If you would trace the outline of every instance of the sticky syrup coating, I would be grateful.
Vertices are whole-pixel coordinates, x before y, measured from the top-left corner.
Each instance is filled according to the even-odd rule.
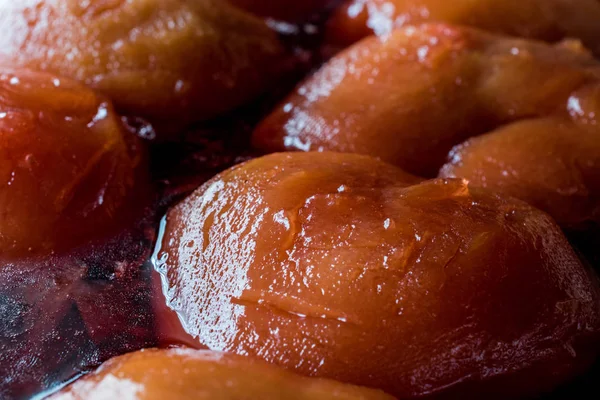
[[[132,216],[139,205],[130,204],[134,192],[141,192],[147,183],[141,179],[142,150],[133,133],[128,130],[107,99],[76,82],[45,73],[18,70],[0,73],[0,207],[0,250],[2,257],[23,255],[46,251],[61,250],[121,227],[120,221],[127,220],[124,215]]]
[[[291,22],[302,22],[307,20],[321,12],[337,2],[337,0],[280,0],[276,1],[270,0],[229,0],[229,2],[238,7],[254,14],[279,20]]]
[[[597,350],[587,342],[598,335],[599,319],[598,285],[572,250],[559,228],[547,215],[519,201],[469,186],[463,179],[422,181],[392,166],[365,156],[333,153],[279,153],[250,161],[216,176],[168,213],[156,257],[157,269],[163,276],[167,301],[199,344],[212,349],[250,355],[303,374],[382,389],[399,398],[410,399],[432,394],[457,398],[474,395],[520,396],[553,387],[586,366]]]
[[[488,134],[473,138],[453,149],[449,161],[440,171],[440,177],[462,177],[469,180],[471,184],[491,189],[501,193],[519,198],[549,213],[563,227],[573,230],[590,229],[597,226],[600,221],[600,129],[589,121],[579,122],[566,121],[560,118],[546,117],[515,122]],[[600,93],[597,87],[593,92],[596,99],[600,100]],[[587,114],[600,112],[600,108],[596,107],[596,111],[581,111]],[[573,96],[571,102],[583,100],[579,97]],[[585,96],[591,93],[581,93]]]
[[[380,391],[344,384],[328,380],[302,377],[262,362],[235,355],[215,352],[173,348],[165,350],[147,349],[115,358],[107,362],[95,372],[81,379],[50,398],[52,400],[76,400],[120,398],[143,400],[158,400],[167,399],[178,400],[201,399],[245,400],[258,399],[288,399],[392,400],[394,398]]]
[[[549,154],[548,134],[543,124],[519,124],[522,139],[515,133],[510,144],[519,150],[512,153],[506,145],[501,151],[499,141],[473,139],[479,146],[468,151],[498,154],[493,162],[499,172],[506,171],[501,165],[514,163],[514,171],[498,183],[491,166],[479,168],[477,179],[472,166],[445,171],[443,176],[463,177],[495,188],[513,186],[505,191],[541,207],[559,220],[563,226],[579,226],[584,221],[598,221],[596,210],[600,205],[598,171],[600,152],[595,137],[600,135],[600,125],[596,124],[600,91],[596,90],[600,81],[600,64],[576,42],[565,42],[555,45],[494,35],[470,28],[434,24],[397,30],[388,39],[368,38],[341,53],[305,81],[258,126],[253,135],[254,146],[266,152],[289,150],[329,150],[367,154],[381,158],[417,175],[434,177],[448,158],[449,151],[469,138],[502,128],[525,119],[540,119],[556,122],[563,127],[552,134],[563,137],[562,143],[573,142],[573,146],[555,146],[556,152]],[[577,188],[558,179],[547,179],[551,172],[568,180],[581,174]],[[548,203],[538,200],[546,196],[562,199],[559,204],[550,198]],[[455,160],[461,160],[460,150],[449,156]],[[566,136],[581,137],[580,144]],[[532,159],[539,164],[534,167],[528,164]],[[588,205],[580,209],[583,200]]]
[[[428,177],[435,176],[452,146],[472,136],[486,132],[502,124],[527,117],[562,112],[566,114],[567,100],[571,93],[589,80],[599,80],[600,64],[574,41],[555,46],[537,42],[503,37],[468,28],[437,24],[396,30],[389,39],[368,38],[336,56],[312,76],[299,85],[256,129],[253,140],[257,148],[270,152],[284,150],[331,150],[372,155],[399,166],[409,172]]]
[[[333,14],[328,24],[327,41],[332,46],[344,47],[372,34],[383,36],[398,28],[425,23],[440,22],[469,26],[504,34],[548,41],[556,41],[566,38],[579,38],[591,49],[600,54],[600,3],[596,0],[459,0],[349,0]]]
[[[0,64],[48,71],[78,80],[110,97],[121,112],[147,118],[165,135],[172,135],[188,123],[213,118],[247,102],[263,91],[276,74],[275,70],[282,54],[282,48],[276,36],[261,19],[250,15],[220,0],[115,0],[101,1],[57,0],[1,0],[0,5],[0,28],[4,33],[0,39]]]

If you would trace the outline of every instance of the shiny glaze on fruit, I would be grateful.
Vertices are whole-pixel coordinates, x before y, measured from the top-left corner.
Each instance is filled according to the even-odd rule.
[[[372,34],[383,36],[398,28],[425,23],[440,22],[469,26],[508,35],[550,41],[556,41],[566,38],[579,38],[592,50],[600,53],[600,27],[598,23],[600,19],[600,3],[596,0],[454,0],[348,0],[345,5],[337,10],[329,22],[326,42],[334,46],[346,46]]]
[[[103,234],[116,233],[135,217],[134,197],[148,191],[147,175],[144,154],[136,137],[130,132],[128,127],[115,112],[109,100],[76,82],[50,74],[20,70],[4,70],[0,75],[0,209],[0,258],[14,257],[66,249]]]
[[[339,383],[327,380],[302,377],[265,363],[237,355],[206,351],[173,348],[164,350],[148,349],[118,357],[105,363],[100,369],[71,385],[59,393],[49,398],[49,400],[85,400],[114,398],[144,400],[228,399],[233,400],[255,399],[336,400],[394,400],[391,396],[379,391]]]
[[[465,181],[441,179],[423,182],[392,166],[364,156],[330,153],[280,153],[249,161],[218,175],[169,211],[155,260],[163,281],[167,304],[178,313],[184,328],[207,348],[256,357],[306,375],[322,377],[383,389],[400,398],[418,398],[428,395],[452,396],[466,391],[483,395],[521,396],[547,389],[585,367],[596,352],[589,340],[598,336],[600,316],[597,280],[582,265],[557,226],[547,215],[519,201],[469,186]]]
[[[387,39],[368,38],[339,54],[306,80],[256,128],[253,138],[254,146],[266,152],[285,150],[353,152],[375,156],[421,176],[432,177],[437,175],[445,160],[450,159],[441,176],[463,177],[481,185],[516,196],[552,214],[566,228],[578,227],[598,223],[600,150],[598,143],[600,128],[597,124],[600,76],[600,64],[578,42],[566,42],[555,45],[494,35],[473,29],[439,24],[397,30]],[[512,139],[487,139],[509,134],[512,129]],[[468,152],[475,152],[482,161],[471,160]],[[464,140],[497,130],[489,135],[475,138],[463,145]],[[449,155],[452,146],[460,147]]]
[[[216,117],[252,99],[263,91],[276,73],[283,49],[275,34],[259,19],[237,9],[220,0],[119,0],[97,1],[61,0],[1,0],[0,5],[0,65],[16,66],[49,71],[78,80],[103,93],[113,100],[121,112],[150,120],[164,137],[171,138],[189,123]]]

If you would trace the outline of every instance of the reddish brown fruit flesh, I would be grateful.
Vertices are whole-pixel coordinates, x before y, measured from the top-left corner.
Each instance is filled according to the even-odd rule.
[[[327,40],[330,45],[344,47],[372,34],[383,35],[389,34],[391,30],[410,25],[439,22],[470,26],[493,32],[548,41],[555,41],[566,38],[580,39],[592,50],[600,53],[600,27],[598,23],[600,19],[600,3],[596,0],[459,0],[350,0],[331,17],[328,25]]]
[[[328,380],[302,377],[270,365],[241,356],[213,352],[182,349],[159,350],[149,349],[115,358],[104,364],[98,371],[81,379],[49,399],[56,400],[83,400],[104,398],[147,400],[161,400],[165,399],[178,400],[201,399],[243,400],[259,399],[332,400],[394,400],[391,396],[379,391],[344,384]]]
[[[575,228],[598,223],[600,203],[600,126],[597,122],[600,114],[600,63],[574,41],[551,46],[541,42],[503,37],[468,28],[436,24],[397,30],[388,39],[368,38],[339,54],[306,80],[259,125],[252,136],[255,147],[267,152],[286,150],[326,150],[366,154],[380,158],[417,175],[435,177],[447,158],[449,151],[469,138],[496,131],[460,147],[451,154],[451,165],[444,168],[442,175],[466,178],[474,183],[518,197],[549,212],[565,228]],[[539,121],[532,123],[519,123],[524,120]]]
[[[169,212],[157,262],[166,284],[168,304],[179,314],[189,332],[210,349],[251,355],[306,375],[323,377],[383,389],[400,398],[418,398],[429,394],[472,393],[503,395],[524,395],[552,387],[585,367],[596,350],[586,341],[597,334],[599,319],[598,285],[581,264],[558,227],[548,216],[521,202],[472,187],[460,180],[436,180],[423,182],[387,164],[363,156],[331,153],[279,153],[248,162],[218,175]]]
[[[118,0],[83,2],[78,0],[25,0],[17,2],[5,0],[0,2],[0,27],[4,33],[0,39],[0,64],[48,71],[78,80],[108,96],[123,113],[144,117],[153,122],[164,138],[192,122],[213,118],[247,102],[265,90],[277,71],[283,50],[275,34],[260,19],[245,13],[220,0]]]
[[[48,74],[21,70],[0,74],[0,196],[0,252],[4,258],[48,251],[62,250],[109,232],[119,231],[142,206],[132,203],[134,194],[145,190],[147,183],[137,181],[137,168],[142,160],[141,149],[134,136],[126,127],[107,99],[78,83]]]

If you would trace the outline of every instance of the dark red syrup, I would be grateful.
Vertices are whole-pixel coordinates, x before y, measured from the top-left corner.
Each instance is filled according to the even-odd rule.
[[[177,143],[153,143],[149,140],[151,168],[155,191],[139,206],[143,211],[138,222],[115,237],[91,243],[66,253],[27,259],[16,262],[0,262],[0,399],[24,399],[44,397],[114,356],[148,347],[188,346],[202,348],[201,344],[185,332],[175,312],[169,309],[163,297],[159,273],[155,272],[151,260],[161,220],[167,209],[220,171],[258,155],[249,150],[249,134],[256,123],[305,75],[321,63],[320,40],[319,20],[307,30],[297,26],[285,39],[292,55],[286,79],[275,85],[276,89],[257,102],[221,119],[195,127],[184,133]],[[588,373],[541,399],[600,399],[600,361]],[[573,236],[574,242],[588,260],[600,271],[600,233],[594,238]],[[147,137],[147,132],[137,132]]]

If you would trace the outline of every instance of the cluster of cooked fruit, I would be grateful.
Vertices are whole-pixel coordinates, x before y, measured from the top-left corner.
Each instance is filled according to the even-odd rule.
[[[0,259],[41,258],[109,237],[141,217],[141,204],[153,197],[147,147],[178,141],[190,128],[217,118],[234,118],[234,111],[269,92],[301,52],[290,49],[277,28],[322,21],[318,51],[324,61],[254,127],[250,141],[258,157],[220,173],[169,210],[162,224],[153,260],[164,294],[163,307],[156,307],[156,321],[166,320],[164,313],[175,312],[190,348],[144,350],[118,357],[54,395],[56,399],[114,398],[269,398],[378,399],[523,397],[543,393],[585,371],[600,353],[600,285],[595,273],[572,247],[565,234],[600,229],[600,60],[600,2],[596,0],[277,0],[0,0]]]

